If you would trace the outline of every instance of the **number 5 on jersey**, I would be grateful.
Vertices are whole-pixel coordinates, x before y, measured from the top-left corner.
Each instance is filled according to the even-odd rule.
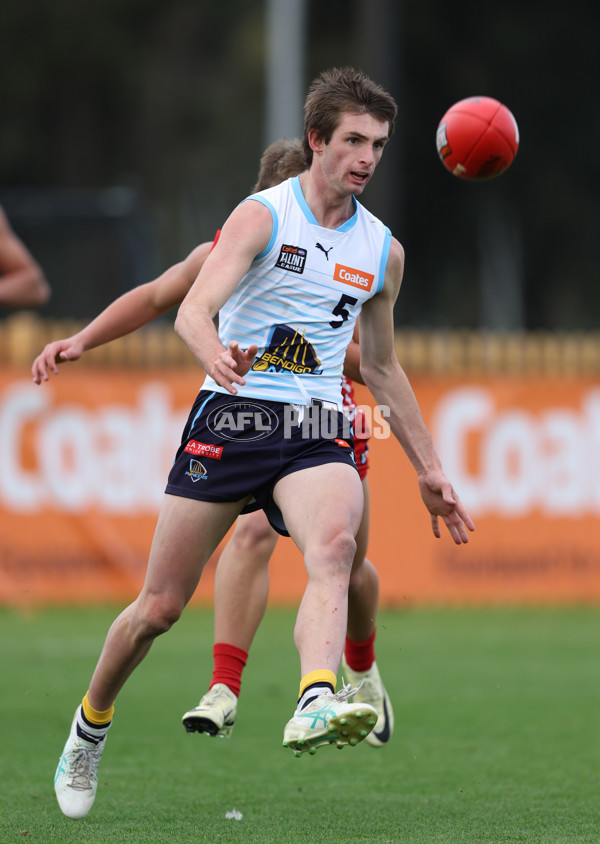
[[[345,321],[349,319],[350,314],[345,305],[356,305],[358,301],[355,297],[344,294],[343,293],[340,299],[332,311],[333,315],[341,317],[339,320],[330,321],[329,325],[335,329],[341,327]]]

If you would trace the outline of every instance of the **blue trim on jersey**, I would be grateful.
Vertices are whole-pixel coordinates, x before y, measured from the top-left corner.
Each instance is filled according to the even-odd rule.
[[[312,211],[305,200],[299,180],[299,175],[291,178],[291,184],[293,191],[295,197],[305,217],[309,223],[318,226],[319,225]]]
[[[215,396],[215,392],[212,392],[206,399],[200,407],[194,418],[191,423],[190,429],[188,433],[188,437],[189,437],[198,417],[201,415],[207,403]]]
[[[344,224],[335,230],[341,232],[346,232],[352,229],[358,221],[358,204],[356,198],[352,195],[352,199],[354,206],[354,212],[353,216],[348,219]]]
[[[265,249],[253,259],[255,260],[259,260],[269,253],[272,248],[277,236],[279,224],[277,211],[271,203],[266,199],[258,194],[254,194],[246,198],[243,202],[247,201],[248,199],[252,199],[261,203],[271,212],[273,224],[271,237]]]
[[[383,288],[386,268],[390,250],[392,236],[389,228],[385,227],[385,239],[383,245],[380,263],[378,283],[376,292],[380,292]]]
[[[310,224],[323,228],[316,219],[312,211],[305,200],[299,180],[299,175],[290,179],[294,195],[305,217]],[[334,231],[342,232],[350,231],[358,220],[358,204],[356,198],[352,196],[354,208],[354,214],[343,224]]]

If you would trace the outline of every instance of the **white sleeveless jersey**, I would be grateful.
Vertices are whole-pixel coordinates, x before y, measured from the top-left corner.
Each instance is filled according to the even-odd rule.
[[[273,220],[272,234],[266,249],[255,258],[249,270],[219,314],[219,338],[226,347],[231,340],[237,340],[242,349],[256,343],[259,349],[251,370],[245,376],[246,386],[237,385],[238,395],[306,405],[314,398],[341,404],[341,377],[345,353],[363,303],[382,289],[391,241],[391,232],[356,201],[354,215],[338,229],[332,230],[319,226],[304,198],[297,176],[277,186],[248,197],[265,205],[271,212]],[[202,389],[227,392],[207,376]]]

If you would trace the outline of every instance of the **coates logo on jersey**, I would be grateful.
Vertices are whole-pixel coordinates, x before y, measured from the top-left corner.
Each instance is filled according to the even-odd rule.
[[[335,264],[334,279],[343,283],[365,291],[370,291],[374,280],[374,275],[353,268],[338,264]]]
[[[206,444],[195,440],[190,440],[185,447],[184,451],[197,456],[201,456],[210,458],[220,460],[223,451],[223,447],[210,444]]]
[[[302,274],[304,270],[307,254],[307,250],[301,247],[283,244],[280,251],[279,257],[275,266],[298,274]]]

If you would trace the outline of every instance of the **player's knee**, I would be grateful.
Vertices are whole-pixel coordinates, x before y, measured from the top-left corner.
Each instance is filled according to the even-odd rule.
[[[316,556],[324,566],[325,568],[343,572],[349,575],[352,563],[356,550],[356,544],[355,539],[351,532],[341,529],[334,536],[330,537],[315,552]]]
[[[353,567],[353,568],[350,574],[349,583],[349,592],[355,592],[360,591],[364,578],[363,574],[362,567]]]
[[[244,554],[251,554],[260,551],[270,551],[276,540],[276,535],[266,519],[258,519],[250,517],[249,518],[238,521],[232,539],[236,544],[240,552]]]
[[[140,630],[142,638],[154,638],[168,631],[180,617],[183,610],[181,602],[169,596],[159,595],[153,595],[146,599],[143,606],[143,612],[140,621]]]
[[[355,559],[350,576],[349,585],[349,590],[350,594],[362,592],[363,588],[369,588],[368,584],[373,584],[373,588],[378,589],[379,585],[379,578],[376,570],[372,563],[366,557],[362,556],[360,560]]]

